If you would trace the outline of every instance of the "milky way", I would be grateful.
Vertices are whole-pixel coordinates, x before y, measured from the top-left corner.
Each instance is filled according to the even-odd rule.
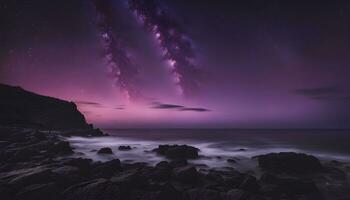
[[[194,63],[195,57],[195,53],[190,40],[185,34],[178,23],[170,17],[161,9],[159,4],[154,0],[129,0],[130,9],[135,12],[138,18],[143,24],[146,30],[154,35],[161,48],[163,58],[167,60],[170,66],[176,82],[179,86],[180,92],[185,96],[192,96],[198,92],[200,85],[200,71]]]
[[[118,38],[118,34],[113,29],[113,10],[112,6],[111,1],[105,0],[93,0],[96,9],[97,15],[97,24],[99,28],[99,32],[104,50],[104,54],[106,62],[112,76],[115,80],[115,82],[128,99],[136,99],[140,97],[140,93],[137,88],[136,83],[136,79],[138,72],[137,68],[130,58],[127,52],[122,43],[122,39]]]

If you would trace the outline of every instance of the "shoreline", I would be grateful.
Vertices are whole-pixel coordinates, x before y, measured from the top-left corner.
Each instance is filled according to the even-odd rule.
[[[308,199],[338,199],[350,197],[350,193],[347,174],[350,169],[349,165],[337,161],[322,163],[315,157],[303,154],[294,153],[284,154],[267,154],[263,162],[260,156],[255,158],[262,172],[261,177],[251,171],[243,173],[236,170],[234,166],[223,169],[209,168],[205,171],[187,161],[189,159],[198,159],[201,154],[193,147],[185,145],[173,146],[159,144],[158,148],[152,150],[164,159],[153,165],[137,161],[128,163],[115,159],[104,162],[95,162],[86,158],[81,158],[72,148],[71,144],[56,134],[34,130],[21,130],[1,127],[2,136],[0,146],[2,150],[1,157],[0,180],[0,194],[8,199],[113,199],[117,197],[123,199],[177,199],[192,200],[199,199],[203,200],[238,199],[267,199],[276,198],[297,199],[301,198]],[[291,163],[291,168],[279,164],[278,159]],[[274,169],[264,162],[274,163]],[[104,150],[109,156],[112,151],[106,150],[107,145]],[[122,149],[128,152],[129,148],[125,145]],[[292,182],[292,186],[283,186]],[[96,154],[103,149],[96,149]],[[235,159],[230,162],[240,162]]]

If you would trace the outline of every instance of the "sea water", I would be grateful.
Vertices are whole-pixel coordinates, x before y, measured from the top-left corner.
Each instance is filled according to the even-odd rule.
[[[98,161],[105,161],[117,158],[124,162],[145,162],[151,165],[167,159],[151,151],[161,144],[185,144],[194,146],[200,149],[200,158],[188,161],[202,169],[209,168],[225,168],[232,167],[243,172],[256,170],[257,163],[254,156],[275,152],[297,152],[310,154],[315,156],[324,162],[334,160],[345,162],[350,162],[350,130],[248,130],[226,129],[112,129],[103,131],[111,135],[108,137],[96,137],[92,138],[76,137],[72,137],[68,138],[75,150],[80,155]],[[110,147],[113,151],[113,155],[99,155],[96,151],[103,147]],[[128,145],[133,148],[128,151],[121,151],[117,148],[122,145]],[[227,159],[234,159],[236,163],[227,162]]]

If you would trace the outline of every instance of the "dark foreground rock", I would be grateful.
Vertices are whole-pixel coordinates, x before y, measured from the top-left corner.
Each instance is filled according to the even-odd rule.
[[[264,155],[257,156],[258,163],[259,167],[266,171],[270,171],[280,173],[288,173],[301,174],[322,172],[324,169],[320,162],[316,157],[309,155],[301,153],[287,152],[282,152],[280,153],[272,153]]]
[[[210,169],[206,172],[199,171],[184,158],[194,158],[198,150],[193,147],[185,146],[172,146],[166,145],[159,147],[164,151],[164,155],[168,155],[168,150],[174,147],[178,151],[171,161],[162,161],[152,167],[145,163],[123,163],[119,160],[115,159],[105,162],[94,162],[90,159],[74,157],[74,151],[69,144],[57,135],[28,129],[22,129],[0,128],[1,133],[6,133],[8,137],[1,137],[0,154],[0,199],[18,200],[39,200],[43,199],[64,200],[163,200],[263,200],[283,199],[288,200],[314,200],[331,199],[340,200],[350,197],[349,185],[345,176],[333,167],[325,169],[315,175],[308,174],[301,176],[288,175],[272,172],[266,172],[259,178],[246,173],[241,173],[232,168],[228,168],[224,170]],[[294,159],[283,158],[284,162],[294,162]],[[108,147],[100,151],[112,152]],[[191,153],[186,152],[189,148]],[[18,155],[15,160],[14,155]]]
[[[198,155],[199,149],[196,148],[191,146],[185,145],[159,145],[158,148],[154,149],[153,151],[170,159],[193,159],[198,158]]]

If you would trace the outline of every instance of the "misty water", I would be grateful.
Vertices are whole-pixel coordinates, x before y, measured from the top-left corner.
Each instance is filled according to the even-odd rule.
[[[97,161],[105,161],[117,158],[124,162],[146,162],[153,165],[162,160],[168,160],[151,151],[160,144],[185,144],[194,146],[200,149],[200,158],[188,161],[204,170],[209,167],[221,168],[232,167],[240,171],[244,172],[252,170],[257,171],[257,163],[253,156],[274,152],[300,152],[314,155],[324,162],[334,160],[345,162],[350,162],[350,130],[231,130],[227,129],[223,130],[209,129],[158,129],[154,130],[136,129],[129,129],[119,130],[103,130],[112,136],[106,137],[88,138],[80,137],[72,137],[68,138],[78,154]],[[98,155],[96,151],[103,147],[110,147],[114,153],[113,155]],[[129,151],[121,151],[117,148],[122,145],[128,145],[133,148]],[[237,163],[229,163],[226,159],[235,159]]]

